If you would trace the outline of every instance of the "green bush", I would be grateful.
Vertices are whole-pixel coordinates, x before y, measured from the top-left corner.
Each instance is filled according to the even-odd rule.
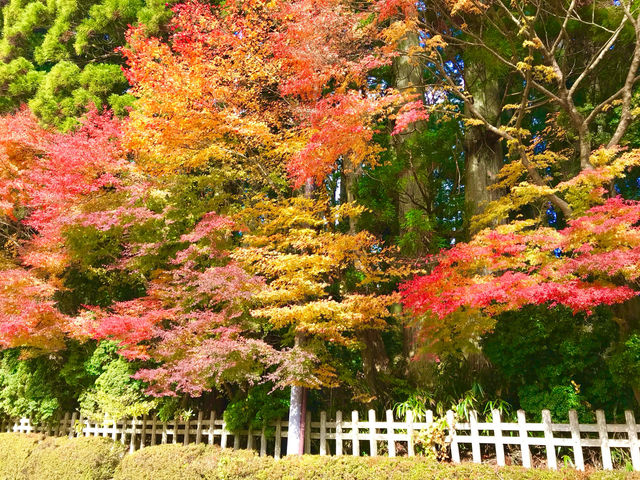
[[[37,447],[39,442],[42,440],[42,436],[33,434],[0,433],[0,480],[14,480],[20,477],[20,473],[24,470],[28,458]]]
[[[495,466],[469,464],[455,465],[437,462],[423,458],[371,458],[303,456],[275,460],[271,458],[260,458],[252,452],[223,450],[216,446],[203,445],[183,447],[179,445],[162,445],[148,448],[125,457],[118,468],[114,480],[239,480],[244,479],[267,480],[370,480],[374,479],[397,480],[443,480],[456,479],[493,480],[497,479],[508,480],[586,480],[592,478],[596,480],[614,480],[628,478],[630,474],[622,472],[604,472],[588,475],[571,470],[556,472],[540,469],[525,469],[521,467],[507,467],[499,469]]]
[[[41,435],[31,435],[12,433],[1,433],[0,438],[0,480],[108,480],[112,478],[117,467],[124,455],[125,447],[108,439],[92,437],[69,438],[65,437],[55,438],[46,438]]]
[[[238,451],[224,450],[219,447],[200,444],[187,446],[173,445],[163,445],[146,448],[125,457],[117,470],[114,480],[200,480],[221,479],[230,480],[255,478],[255,474],[263,469],[273,461],[269,459],[261,459],[252,452],[240,450]]]
[[[80,480],[107,480],[113,478],[114,473],[125,452],[124,446],[109,439],[97,437],[87,437],[71,438],[61,437],[59,438],[48,438],[39,444],[27,459],[23,478],[30,480],[35,479]]]
[[[410,458],[330,457],[310,456],[290,457],[279,460],[258,457],[254,452],[226,449],[202,444],[185,446],[171,444],[150,447],[125,456],[125,446],[103,438],[82,437],[78,438],[45,438],[40,435],[0,433],[0,480],[245,480],[370,480],[374,479],[395,480],[448,480],[453,479],[496,480],[605,480],[640,479],[640,475],[620,471],[585,474],[568,469],[557,472],[541,469],[526,469],[519,467],[498,468],[492,465],[479,465],[468,463],[454,465],[418,457]]]

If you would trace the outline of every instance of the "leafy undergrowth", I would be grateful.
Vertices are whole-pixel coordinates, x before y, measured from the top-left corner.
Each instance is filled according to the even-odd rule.
[[[568,469],[555,472],[542,469],[524,469],[520,467],[499,468],[489,465],[464,464],[454,465],[421,458],[371,458],[303,456],[280,459],[260,458],[254,452],[225,450],[217,446],[197,445],[164,445],[151,447],[125,456],[125,446],[104,438],[48,438],[38,435],[3,433],[0,437],[0,480],[176,480],[238,480],[242,479],[271,480],[365,480],[375,479],[396,480],[447,480],[451,479],[496,480],[601,480],[640,479],[640,474],[620,471],[583,473]]]

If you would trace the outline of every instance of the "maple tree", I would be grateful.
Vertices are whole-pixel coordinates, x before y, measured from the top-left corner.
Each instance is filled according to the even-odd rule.
[[[28,110],[22,110],[14,115],[1,118],[0,156],[2,168],[0,172],[0,194],[3,218],[7,228],[4,233],[5,252],[12,252],[3,270],[4,294],[2,299],[3,323],[6,328],[4,344],[8,346],[27,346],[45,349],[49,338],[49,348],[58,349],[64,345],[64,334],[68,332],[70,319],[56,310],[53,295],[60,286],[59,275],[68,263],[63,236],[65,229],[76,222],[81,212],[80,204],[103,189],[119,184],[118,175],[127,169],[120,143],[119,122],[109,114],[98,113],[95,109],[86,116],[79,128],[70,133],[62,134],[43,129]]]
[[[138,164],[150,172],[164,174],[204,168],[213,160],[216,169],[235,179],[251,175],[253,179],[267,178],[290,147],[282,142],[292,121],[290,106],[281,99],[278,91],[279,73],[268,40],[277,20],[270,14],[275,8],[272,3],[256,1],[246,2],[230,1],[219,7],[193,2],[176,6],[171,24],[172,34],[168,43],[156,38],[146,38],[143,26],[130,30],[127,36],[129,46],[123,50],[129,66],[126,74],[133,87],[132,92],[138,99],[126,126],[126,145],[138,155]],[[295,145],[295,137],[288,139]]]

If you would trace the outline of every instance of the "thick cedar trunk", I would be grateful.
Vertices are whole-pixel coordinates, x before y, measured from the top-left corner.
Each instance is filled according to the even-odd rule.
[[[405,132],[394,137],[394,145],[397,157],[405,163],[405,167],[399,176],[398,203],[398,218],[401,225],[410,210],[420,208],[426,202],[417,181],[415,175],[421,164],[421,152],[415,148],[415,141],[424,127],[424,122],[418,122],[409,126]],[[419,56],[407,54],[398,56],[394,62],[395,87],[401,92],[424,99],[424,92],[423,61]],[[413,47],[419,50],[420,40],[416,33],[410,31],[400,45],[400,49],[405,52],[410,52]]]
[[[410,126],[405,132],[394,137],[394,146],[397,158],[404,162],[405,166],[398,180],[398,219],[400,226],[400,234],[405,233],[402,226],[408,212],[415,209],[424,209],[424,204],[428,202],[424,197],[417,180],[416,175],[422,160],[420,151],[414,147],[421,131],[425,127],[424,122],[418,122]],[[394,62],[395,87],[401,92],[414,95],[425,100],[423,59],[409,54],[404,55],[400,54]],[[417,329],[406,325],[403,334],[403,348],[405,356],[409,358],[414,356],[417,346]],[[400,50],[408,54],[414,46],[419,52],[420,40],[417,34],[410,31],[400,45]]]
[[[475,215],[482,213],[488,203],[499,198],[502,193],[488,188],[495,182],[498,173],[503,165],[503,157],[502,142],[500,138],[482,126],[468,128],[465,134],[465,198],[469,220]],[[491,72],[478,62],[468,62],[465,66],[465,83],[473,99],[473,105],[489,122],[496,124],[502,110],[502,97],[503,93],[499,79],[491,76]],[[470,229],[471,236],[477,232]]]

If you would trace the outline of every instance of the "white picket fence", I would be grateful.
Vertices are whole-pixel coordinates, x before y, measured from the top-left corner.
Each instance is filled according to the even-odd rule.
[[[508,462],[532,468],[532,447],[537,454],[543,453],[548,468],[558,469],[558,454],[570,455],[573,465],[580,470],[585,469],[585,451],[589,453],[588,458],[600,468],[613,469],[612,451],[625,452],[631,460],[634,470],[640,470],[639,428],[632,411],[625,412],[626,424],[607,424],[603,411],[596,411],[597,424],[579,424],[576,411],[570,411],[568,424],[552,423],[549,410],[542,411],[542,423],[527,423],[524,411],[517,411],[517,423],[503,423],[497,410],[492,412],[490,421],[479,422],[477,413],[472,412],[468,422],[458,422],[451,410],[446,414],[446,428],[452,462],[457,463],[467,459],[479,463],[490,458],[502,467]],[[0,422],[0,430],[7,432],[40,433],[55,436],[97,436],[108,437],[129,446],[130,452],[157,444],[216,444],[224,448],[244,448],[257,450],[261,456],[270,455],[278,458],[286,452],[287,421],[278,421],[270,424],[270,430],[230,432],[226,428],[226,423],[213,412],[206,416],[200,411],[197,419],[162,422],[153,416],[114,421],[106,418],[101,422],[94,422],[76,413],[66,415],[54,425],[35,425],[27,418]],[[366,421],[361,420],[357,411],[352,411],[350,421],[344,421],[342,412],[337,411],[335,420],[329,421],[325,412],[321,412],[319,421],[312,421],[311,415],[307,413],[305,429],[305,453],[324,455],[412,456],[416,454],[416,433],[431,426],[435,420],[430,410],[422,421],[413,421],[414,415],[408,412],[406,421],[398,421],[389,409],[384,420],[377,420],[375,411],[370,410]]]

